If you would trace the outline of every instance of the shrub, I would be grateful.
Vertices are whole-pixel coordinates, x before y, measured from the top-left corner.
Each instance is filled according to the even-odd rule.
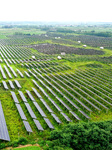
[[[18,144],[25,145],[29,142],[28,141],[26,138],[22,137],[20,139],[19,137]]]
[[[20,145],[25,145],[29,142],[28,141],[26,138],[22,137],[17,140],[12,142],[9,142],[7,146],[9,146],[16,147]]]
[[[62,150],[68,148],[67,150],[69,149],[82,150],[108,150],[112,149],[112,142],[111,144],[112,138],[112,121],[106,121],[104,122],[83,123],[75,124],[70,124],[63,127],[61,131],[56,130],[52,131],[49,140],[51,141],[47,141],[47,142],[49,149],[49,150],[53,149],[54,150],[58,150],[58,149]]]
[[[0,143],[0,149],[2,149],[6,147],[5,144],[6,143]]]
[[[12,147],[17,147],[19,145],[18,142],[19,141],[13,141],[12,143]]]
[[[38,141],[38,143],[40,146],[44,146],[45,144],[45,140],[40,140],[42,141]]]

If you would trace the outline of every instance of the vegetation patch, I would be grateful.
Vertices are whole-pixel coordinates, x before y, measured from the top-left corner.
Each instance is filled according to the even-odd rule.
[[[103,122],[98,122],[86,123],[82,123],[82,122],[78,124],[70,124],[63,127],[62,130],[56,130],[52,131],[48,140],[45,144],[47,143],[48,147],[46,146],[45,150],[65,150],[63,149],[70,150],[104,150],[108,150],[112,149],[112,144],[111,142],[112,138],[111,127],[112,121],[107,121]]]

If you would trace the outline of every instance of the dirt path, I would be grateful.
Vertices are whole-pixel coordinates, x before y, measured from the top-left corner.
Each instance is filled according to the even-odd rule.
[[[21,148],[32,146],[35,146],[40,147],[39,144],[33,144],[35,145],[29,144],[25,145],[18,145],[20,146],[14,148]],[[2,150],[11,150],[15,149],[12,147],[8,147],[6,148]]]

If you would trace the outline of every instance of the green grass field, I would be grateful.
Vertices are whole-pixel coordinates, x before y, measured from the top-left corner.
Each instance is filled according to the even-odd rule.
[[[36,146],[28,146],[30,147],[18,148],[14,148],[14,150],[40,150],[40,148]]]

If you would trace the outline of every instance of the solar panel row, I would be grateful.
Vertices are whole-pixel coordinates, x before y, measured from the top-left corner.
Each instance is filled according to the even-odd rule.
[[[42,83],[44,82],[40,79],[37,80],[40,81],[42,84],[43,85],[49,90],[52,95],[53,93],[54,98],[55,96],[57,100],[69,111],[71,111],[71,113],[77,120],[81,120],[77,115],[77,118],[75,114],[74,116],[74,112],[72,112],[70,107],[67,106],[69,105],[67,105],[58,97],[56,95],[51,89],[52,88],[50,88],[44,83]],[[54,90],[54,87],[63,97],[64,95],[64,94],[59,92],[61,90],[57,90],[57,88],[53,85],[46,79],[41,75],[38,73],[39,76],[44,80],[52,87],[53,87]],[[75,106],[75,107],[79,109],[70,99],[69,102]],[[90,119],[90,118],[87,114],[86,116],[84,112],[84,115],[85,117]],[[82,113],[80,114],[83,114],[83,111],[81,111]],[[45,76],[47,76],[49,78],[46,74]],[[55,81],[55,83],[56,83],[56,82]],[[60,84],[60,86],[61,86],[61,85]],[[65,98],[66,98],[66,97],[65,96]],[[67,98],[67,100],[68,100],[68,99]]]
[[[9,82],[11,89],[15,89],[15,88],[12,81],[9,80]]]
[[[34,121],[34,122],[38,129],[41,128],[39,129],[44,130],[41,125],[39,121],[38,121],[36,116],[29,104],[22,91],[18,91],[20,95],[20,96],[24,103],[31,117]],[[30,92],[27,90],[28,95],[30,95],[30,96],[34,101],[34,99]],[[37,120],[37,121],[36,122],[36,120]]]
[[[32,79],[33,83],[37,86],[48,99],[60,113],[61,111],[62,113],[61,113],[66,120],[67,121],[71,121],[71,120],[67,115],[62,112],[61,108],[53,101],[55,100],[52,100],[49,96],[44,90],[43,88],[38,85],[36,81]],[[56,121],[57,121],[55,117],[53,116]]]
[[[19,103],[19,102],[16,96],[15,92],[11,91],[11,94],[15,103],[16,106],[21,118],[28,133],[29,132],[33,132],[28,122],[23,110],[20,104]]]
[[[22,88],[18,80],[14,80],[18,88]]]
[[[7,79],[7,78],[0,64],[0,70],[3,77],[3,79]]]
[[[22,73],[21,73],[19,69],[16,69],[19,74],[23,79],[24,77]]]
[[[8,69],[4,64],[4,67],[10,79],[11,78],[12,80],[12,76],[9,71]]]
[[[4,115],[1,102],[0,100],[0,140],[3,140],[10,141],[9,132],[8,134],[7,125],[6,124]]]
[[[28,72],[24,71],[26,75],[26,76],[30,78],[30,74],[29,76]]]
[[[5,81],[2,81],[4,88],[4,89],[8,90],[9,89]]]
[[[12,67],[9,67],[14,76],[17,77],[17,75],[13,69]]]
[[[87,115],[81,110],[80,109],[76,104],[71,101],[68,97],[63,94],[63,92],[62,92],[54,86],[55,85],[50,84],[53,88],[54,89],[60,93],[69,103],[77,109],[78,109],[78,110],[82,115],[83,113],[83,117],[84,116],[88,119],[89,119],[91,118]],[[56,84],[61,87],[61,85],[59,85],[56,81],[52,79],[47,75],[45,75],[47,78],[51,80]],[[72,115],[78,120],[79,120],[77,116],[76,118],[74,114],[72,111]]]
[[[15,87],[12,81],[10,80],[8,80],[10,86],[13,91],[15,88]],[[2,81],[4,89],[8,90],[9,89],[7,83],[4,81]],[[21,87],[20,83],[16,80],[14,80],[18,88],[22,88]]]

